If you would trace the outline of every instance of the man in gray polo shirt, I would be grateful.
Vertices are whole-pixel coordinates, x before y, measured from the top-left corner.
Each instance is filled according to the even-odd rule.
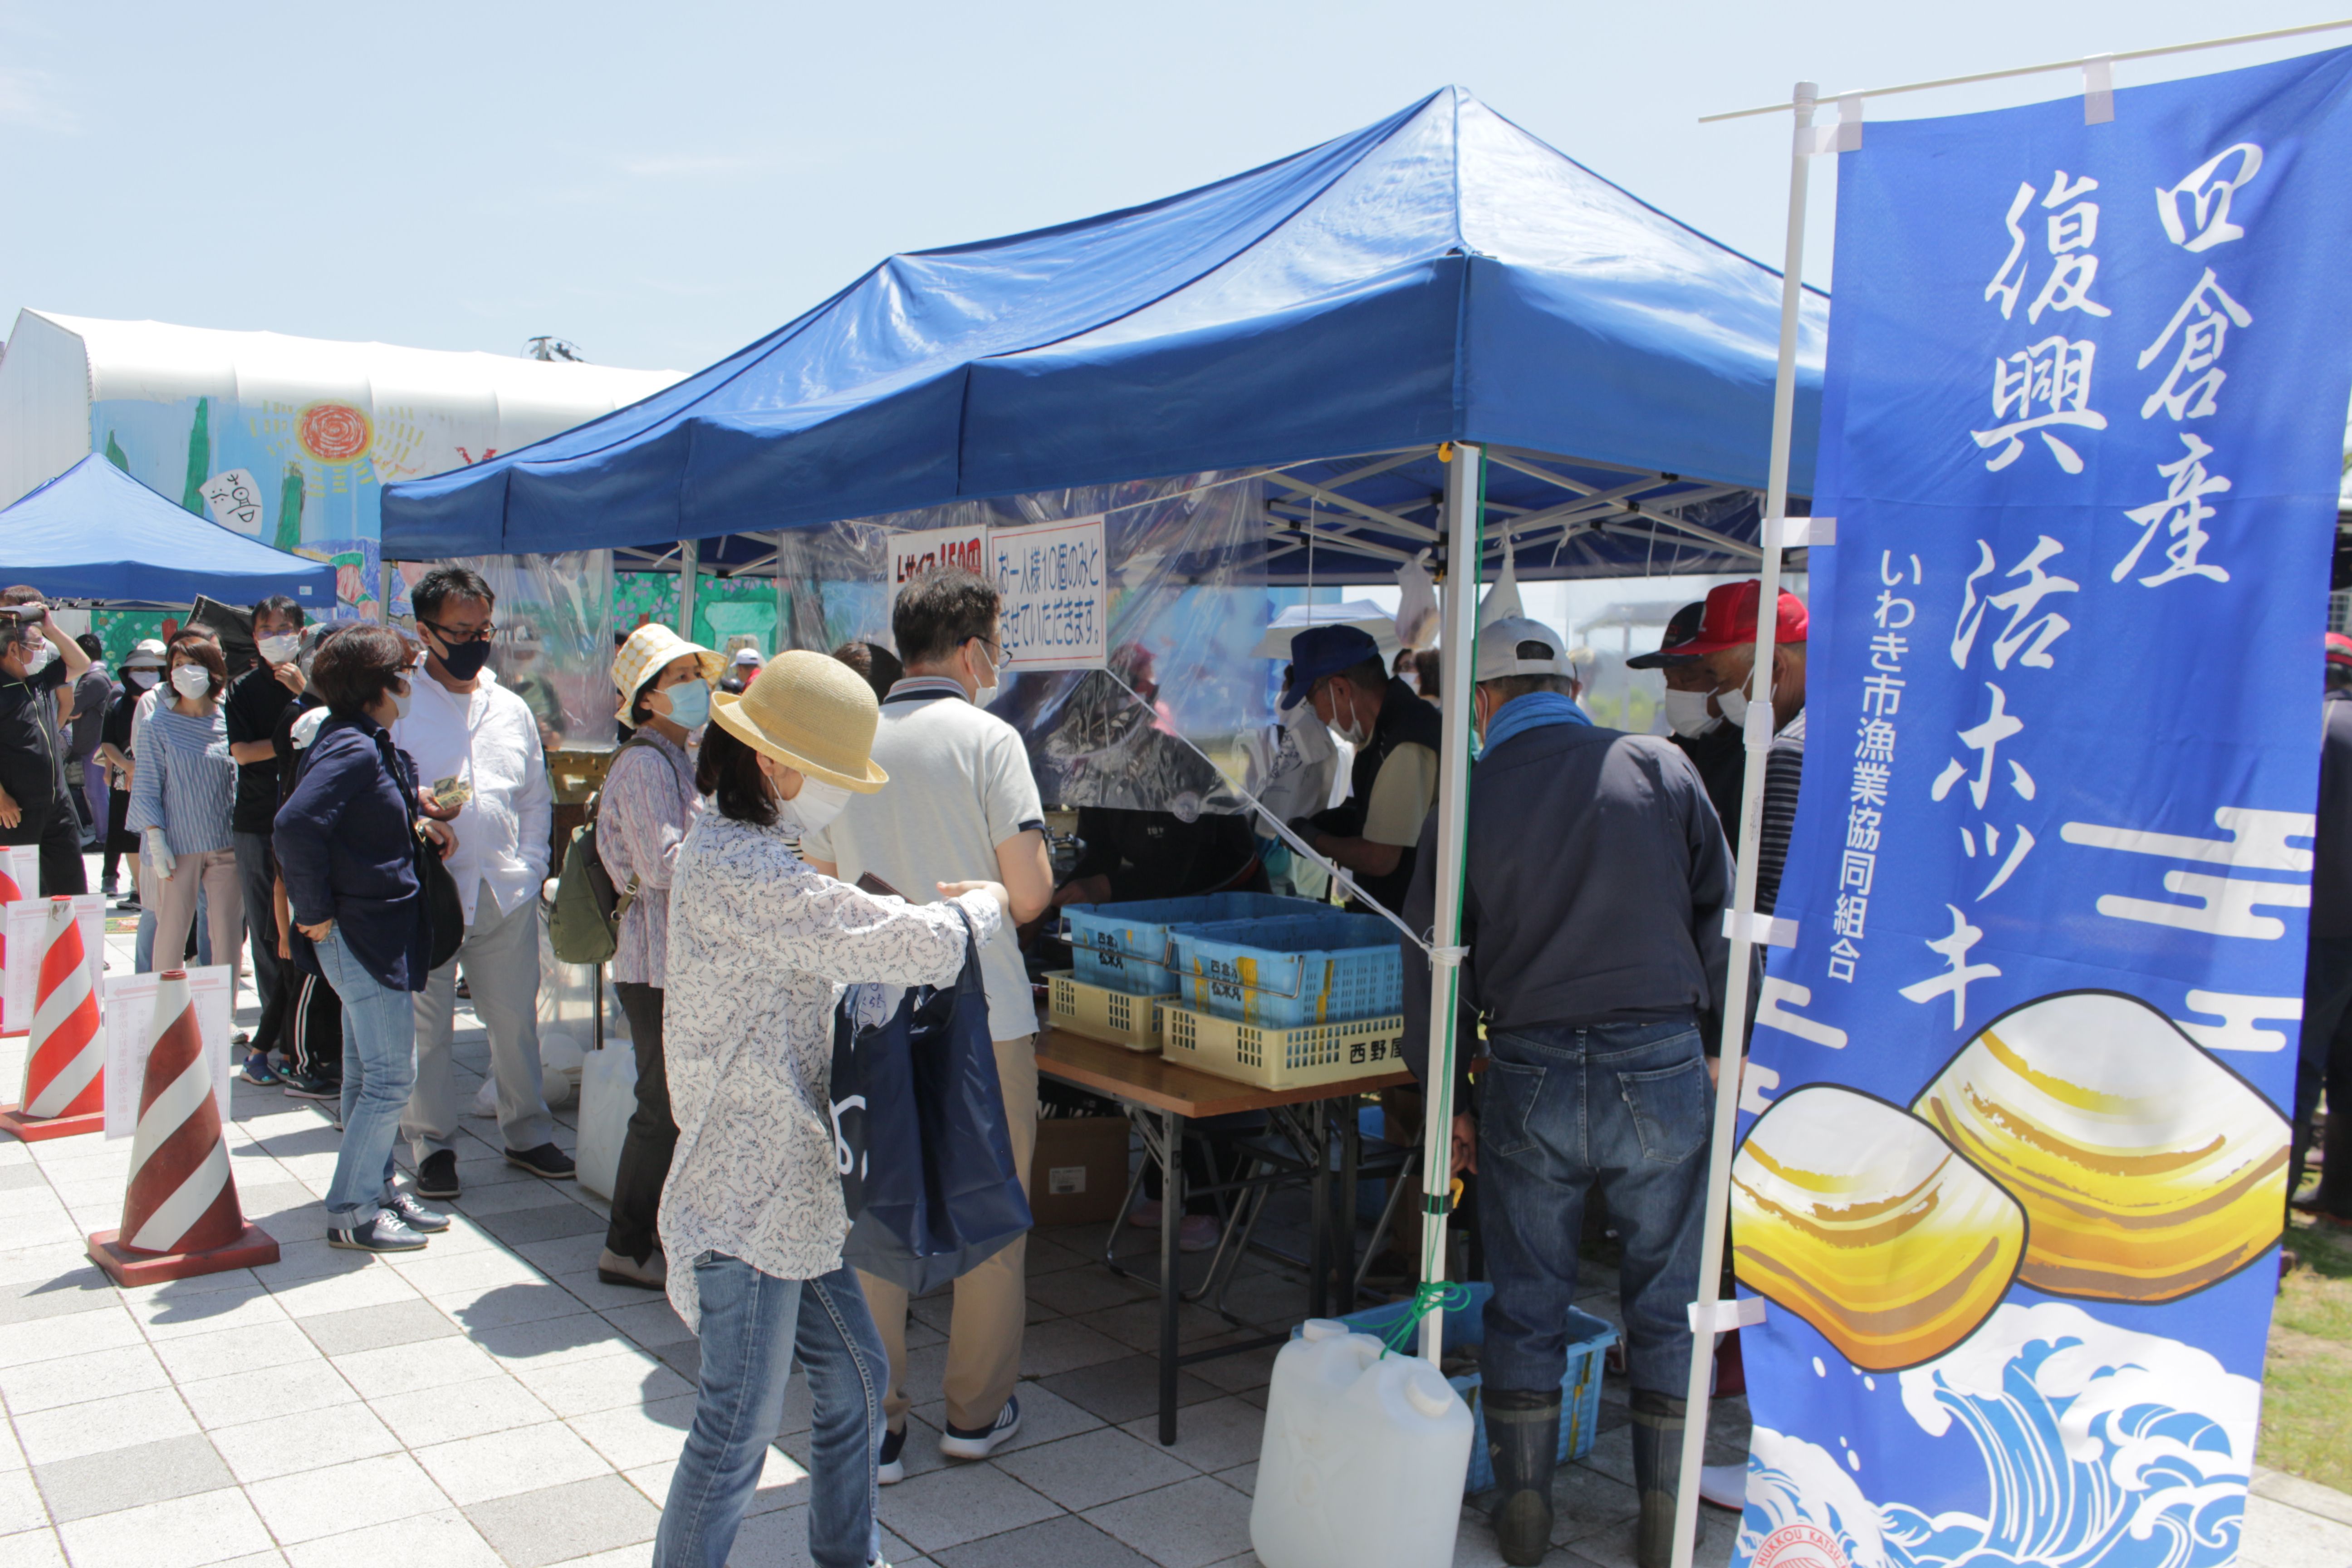
[[[892,781],[882,793],[853,795],[838,819],[802,841],[803,858],[821,873],[854,881],[868,872],[914,901],[931,902],[937,882],[1000,880],[1012,895],[1011,918],[981,950],[992,1032],[1015,1163],[1025,1186],[1034,1144],[1036,1110],[1035,1008],[1014,928],[1042,915],[1054,890],[1040,798],[1023,741],[1013,727],[988,713],[1004,661],[998,637],[999,596],[993,586],[968,570],[946,568],[925,574],[902,588],[893,608],[893,632],[907,672],[883,700],[871,756]],[[956,1279],[943,1388],[947,1413],[940,1449],[952,1458],[982,1458],[1018,1431],[1017,1382],[1025,1315],[1025,1239],[1019,1239]],[[861,1271],[861,1281],[891,1361],[879,1478],[887,1484],[901,1479],[908,1409],[905,1290]]]

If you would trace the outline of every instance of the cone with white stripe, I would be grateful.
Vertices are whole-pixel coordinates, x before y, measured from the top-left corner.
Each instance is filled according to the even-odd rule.
[[[89,1256],[122,1284],[142,1284],[278,1261],[278,1244],[241,1216],[212,1079],[184,971],[173,969],[159,977],[121,1228],[89,1237]]]
[[[6,905],[25,900],[30,896],[24,889],[11,865],[12,857],[0,851],[0,912],[5,912]],[[0,919],[0,973],[5,973],[5,919]]]
[[[103,1125],[103,1045],[98,1001],[90,982],[82,936],[71,898],[60,896],[49,900],[36,984],[36,1002],[19,1106],[0,1111],[0,1127],[28,1142],[100,1131]]]

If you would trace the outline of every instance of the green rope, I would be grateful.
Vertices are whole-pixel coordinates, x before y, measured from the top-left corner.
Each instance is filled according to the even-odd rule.
[[[1402,1355],[1406,1342],[1416,1333],[1423,1320],[1433,1310],[1459,1310],[1469,1305],[1470,1293],[1466,1286],[1458,1281],[1423,1282],[1418,1288],[1407,1313],[1383,1336],[1382,1358],[1392,1352]]]

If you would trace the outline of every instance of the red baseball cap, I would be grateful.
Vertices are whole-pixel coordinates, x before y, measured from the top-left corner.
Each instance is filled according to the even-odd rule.
[[[1761,588],[1760,580],[1753,580],[1721,585],[1707,593],[1696,637],[1687,642],[1660,650],[1666,655],[1681,658],[1702,656],[1732,647],[1753,644],[1757,632],[1757,615]],[[1783,589],[1779,595],[1775,639],[1778,644],[1805,643],[1810,620],[1805,606],[1794,595]]]
[[[2326,661],[2327,665],[2343,668],[2352,668],[2352,637],[2336,633],[2327,633],[2325,637]]]

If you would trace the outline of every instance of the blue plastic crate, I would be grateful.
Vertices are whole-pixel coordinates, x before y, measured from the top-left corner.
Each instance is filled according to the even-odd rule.
[[[1402,1010],[1402,960],[1395,929],[1378,916],[1332,913],[1187,926],[1172,933],[1177,984],[1186,1004],[1219,1017],[1276,1028],[1395,1015]]]
[[[1304,900],[1263,893],[1232,892],[1181,898],[1066,907],[1068,942],[1073,950],[1073,976],[1081,983],[1133,994],[1150,995],[1175,991],[1169,939],[1175,926],[1309,913],[1324,906]]]
[[[1606,1321],[1570,1308],[1567,1367],[1561,1383],[1562,1410],[1558,1461],[1563,1463],[1590,1455],[1596,1439],[1604,1352],[1619,1335]],[[1474,1373],[1448,1379],[1471,1409],[1475,1426],[1465,1495],[1487,1490],[1496,1484],[1485,1434],[1480,1375]],[[1442,1324],[1443,1347],[1449,1352],[1483,1343],[1483,1310],[1493,1288],[1483,1281],[1465,1285],[1470,1299],[1465,1306],[1444,1310]],[[1361,1310],[1337,1320],[1354,1331],[1383,1339],[1411,1310],[1408,1300]],[[1417,1352],[1417,1340],[1407,1348]]]

